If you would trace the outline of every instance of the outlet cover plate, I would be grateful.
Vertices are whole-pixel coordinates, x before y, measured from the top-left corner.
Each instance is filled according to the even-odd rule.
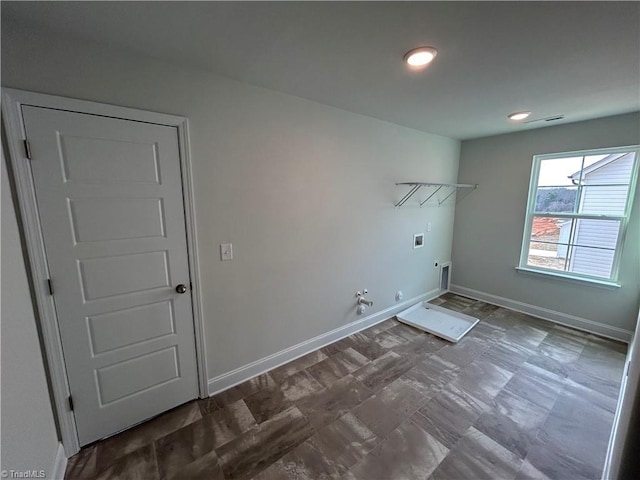
[[[414,234],[413,239],[413,247],[414,249],[423,247],[424,245],[424,233],[420,233],[418,234]]]
[[[233,258],[233,253],[232,244],[230,243],[223,243],[225,244],[220,244],[220,255],[221,261],[225,261],[232,260]]]

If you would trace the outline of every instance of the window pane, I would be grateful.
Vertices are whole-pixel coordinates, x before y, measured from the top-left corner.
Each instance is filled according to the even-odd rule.
[[[527,260],[527,265],[530,266],[546,268],[565,271],[566,259],[568,251],[568,245],[564,244],[542,243],[531,241],[529,248]]]
[[[527,265],[531,266],[595,276],[609,278],[612,266],[620,228],[620,220],[567,219],[563,218],[534,216],[532,226],[527,259]]]
[[[564,244],[556,244],[546,243],[542,245],[535,242],[530,242],[527,260],[527,265],[530,266],[569,272],[605,278],[609,278],[613,264],[615,250],[604,249],[570,245]]]
[[[575,220],[576,226],[573,234],[573,238],[568,239],[568,243],[570,243],[582,246],[615,249],[617,244],[618,236],[620,228],[620,221],[614,220],[603,220],[579,219]]]
[[[582,181],[583,185],[612,184],[629,184],[631,178],[634,164],[635,152],[627,152],[625,153],[618,153],[597,157],[586,157]],[[591,161],[592,158],[597,158],[597,161]]]
[[[573,220],[564,218],[534,216],[531,232],[531,241],[538,242],[569,243],[569,237],[571,226]]]
[[[601,160],[602,160],[608,157],[611,157],[611,155],[605,154],[601,154],[599,155],[593,155],[585,156],[584,159],[584,164],[583,169],[587,169]],[[614,154],[614,156],[618,156],[620,154]]]
[[[538,186],[572,186],[578,183],[569,178],[577,172],[579,173],[582,167],[583,157],[574,157],[570,158],[563,158],[542,160],[540,164],[540,169],[538,181]]]
[[[584,185],[582,188],[579,210],[580,213],[589,213],[619,215],[623,215],[625,212],[629,187],[628,185],[606,186],[596,186]]]
[[[606,278],[610,278],[614,257],[615,250],[607,250],[585,247],[576,246],[571,248],[571,258],[568,264],[568,271],[576,273],[601,277]]]
[[[569,213],[574,212],[574,208],[578,191],[578,187],[541,187],[537,189],[536,196],[535,212],[553,213],[556,212]]]
[[[534,216],[532,225],[528,256],[527,265],[561,270],[565,270],[565,258],[567,257],[569,240],[571,231],[571,225],[575,220],[552,217],[544,217]]]

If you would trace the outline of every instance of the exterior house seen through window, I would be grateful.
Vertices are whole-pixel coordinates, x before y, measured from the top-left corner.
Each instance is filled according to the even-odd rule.
[[[615,284],[626,229],[629,219],[638,172],[638,147],[634,146],[558,154],[534,156],[520,265],[520,269],[566,277]]]

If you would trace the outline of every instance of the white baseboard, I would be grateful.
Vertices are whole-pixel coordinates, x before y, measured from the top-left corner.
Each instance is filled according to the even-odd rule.
[[[439,289],[435,289],[358,320],[278,352],[208,380],[208,391],[210,396],[228,389],[245,381],[289,362],[359,331],[363,330],[390,318],[399,312],[421,301],[428,301],[444,293]]]
[[[450,287],[451,292],[475,299],[483,301],[533,316],[556,323],[624,342],[629,343],[634,332],[627,330],[586,319],[530,304],[452,284]]]
[[[50,471],[50,477],[46,477],[52,480],[63,480],[67,464],[67,458],[62,444],[59,441],[53,465]]]

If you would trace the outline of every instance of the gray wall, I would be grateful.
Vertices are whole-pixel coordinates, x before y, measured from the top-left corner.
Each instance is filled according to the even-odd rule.
[[[405,192],[393,182],[411,180],[451,182],[456,180],[459,154],[459,141],[420,132],[209,74],[79,42],[68,41],[18,28],[2,30],[2,86],[11,87],[187,116],[190,124],[196,212],[209,377],[214,377],[361,318],[355,314],[355,291],[366,287],[375,303],[369,314],[395,305],[394,293],[401,288],[405,294],[405,300],[437,288],[439,272],[431,265],[434,259],[450,260],[454,207],[394,210],[393,205]],[[413,234],[426,231],[426,222],[432,222],[432,231],[426,234],[426,248],[412,249]],[[219,243],[233,242],[234,261],[219,261]]]
[[[1,294],[1,363],[2,367],[1,412],[2,427],[1,432],[2,470],[44,470],[49,478],[58,447],[58,440],[36,328],[36,322],[31,301],[16,219],[7,176],[7,170],[3,155],[0,160],[1,178],[1,263],[2,267]]]
[[[636,322],[640,293],[639,245],[640,241],[640,196],[637,192],[624,248],[619,278],[622,288],[614,289],[593,286],[517,272],[523,233],[529,183],[533,156],[540,154],[639,144],[640,140],[640,116],[636,113],[467,141],[462,142],[459,172],[459,182],[479,183],[479,188],[457,206],[454,232],[453,255],[454,266],[452,284],[632,331]]]

